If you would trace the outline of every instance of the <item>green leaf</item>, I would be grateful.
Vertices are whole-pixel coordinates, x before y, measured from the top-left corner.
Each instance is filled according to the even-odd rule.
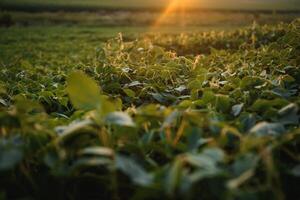
[[[257,118],[256,120],[256,116],[255,118],[254,114],[246,113],[242,113],[239,118],[239,120],[241,124],[241,129],[246,132],[252,128],[254,126],[255,126]]]
[[[278,136],[285,132],[285,129],[283,125],[279,123],[271,123],[265,122],[261,122],[257,124],[250,130],[250,133],[253,133],[258,136],[268,136],[266,135],[274,136]]]
[[[240,87],[242,90],[250,90],[254,88],[255,87],[263,85],[265,82],[265,80],[259,77],[255,76],[247,76],[245,77],[241,80]]]
[[[232,166],[235,176],[239,176],[243,173],[251,169],[253,169],[257,166],[258,162],[258,156],[252,153],[247,153],[243,155],[242,155],[236,159]]]
[[[280,110],[279,109],[278,113],[280,117],[280,122],[286,125],[292,124],[294,125],[298,125],[299,123],[299,118],[300,118],[298,114],[299,108],[296,104],[292,103],[284,107]]]
[[[169,116],[167,116],[162,125],[162,128],[170,127],[176,124],[176,122],[180,116],[180,112],[176,110],[172,112],[172,114],[171,112]]]
[[[5,94],[6,93],[6,89],[4,83],[0,82],[0,94]]]
[[[214,160],[216,162],[222,162],[224,160],[225,156],[225,155],[222,149],[218,148],[206,148],[201,154],[205,156],[207,156]]]
[[[203,80],[194,80],[190,82],[187,86],[189,89],[200,89],[202,86]]]
[[[127,89],[123,89],[124,93],[128,96],[132,98],[133,98],[137,95],[136,94],[133,90],[126,88]]]
[[[55,128],[56,132],[61,136],[64,137],[70,134],[79,130],[87,127],[92,125],[94,123],[90,120],[83,120],[81,121],[75,121],[71,123],[67,126],[59,126]]]
[[[260,112],[264,112],[270,109],[271,107],[272,109],[272,104],[270,100],[261,99],[257,99],[252,106],[252,109],[255,111]]]
[[[90,78],[85,74],[82,72],[79,71],[71,73],[67,79],[67,91],[71,101],[75,108],[85,110],[90,110],[98,108],[101,103],[100,92],[100,88],[94,80]]]
[[[207,104],[215,102],[216,96],[212,91],[208,90],[204,91],[202,96],[200,100],[196,103],[199,105],[207,105]]]
[[[113,112],[109,114],[105,117],[105,122],[109,124],[117,125],[122,126],[134,127],[135,125],[135,124],[132,119],[127,113],[121,112]]]
[[[191,154],[186,157],[186,158],[189,164],[191,164],[193,166],[198,167],[204,169],[211,169],[215,167],[215,161],[208,156],[200,154],[198,155]]]
[[[199,181],[205,178],[215,177],[216,176],[220,174],[221,174],[222,171],[218,168],[217,169],[214,165],[214,167],[202,169],[202,168],[195,170],[195,172],[191,173],[189,176],[190,181],[194,183]]]
[[[187,108],[193,106],[193,102],[189,100],[184,100],[180,102],[178,106],[178,107],[183,108]]]
[[[223,161],[224,157],[225,156],[223,151],[221,149],[215,148],[206,148],[202,153],[198,154],[188,154],[187,157],[186,156],[188,162],[193,165],[202,168],[211,168],[215,167],[216,163]]]
[[[168,194],[172,194],[178,187],[181,181],[183,168],[183,163],[181,159],[179,158],[177,159],[176,159],[169,170],[167,174],[165,186],[166,190]]]
[[[8,106],[8,104],[4,99],[0,98],[0,104],[2,104],[4,106]]]
[[[197,168],[197,170],[189,175],[189,179],[193,182],[196,182],[204,178],[208,177],[212,177],[217,175],[221,173],[221,169],[219,169],[218,164],[219,163],[223,161],[225,156],[224,152],[221,149],[217,148],[206,148],[202,153],[198,154],[188,154],[186,157],[186,161],[193,166]]]
[[[86,155],[101,156],[113,157],[114,155],[114,151],[112,149],[105,147],[87,147],[80,151],[81,156],[82,155]]]
[[[134,81],[130,83],[125,85],[127,87],[131,87],[140,86],[144,84],[139,81]]]
[[[75,161],[73,165],[72,165],[70,170],[73,171],[80,170],[85,168],[94,167],[104,166],[108,165],[112,165],[113,163],[113,161],[112,160],[105,157],[92,157],[90,158],[81,158]]]
[[[102,118],[103,117],[109,113],[116,111],[116,109],[121,109],[122,104],[119,100],[115,100],[111,99],[106,96],[102,95],[101,98],[101,104],[97,111],[98,111],[98,114],[100,114],[100,121]]]
[[[225,95],[219,95],[221,94],[217,95],[216,96],[216,103],[215,105],[217,110],[224,112],[227,112],[229,110],[230,106],[230,100],[229,96]]]
[[[284,99],[278,98],[276,99],[271,100],[261,99],[257,99],[252,106],[252,109],[257,112],[263,112],[267,111],[273,107],[282,107],[287,105],[288,103],[288,101]]]
[[[244,106],[243,102],[242,104],[238,104],[233,106],[232,109],[231,113],[232,113],[234,117],[235,115],[235,117],[239,115],[241,112]]]
[[[139,164],[132,159],[131,158],[120,155],[117,155],[116,158],[116,168],[118,169],[131,178],[132,181],[138,185],[145,186],[147,186],[151,184],[152,182],[152,176],[145,171]]]
[[[57,143],[63,145],[71,149],[72,145],[76,145],[80,143],[84,143],[88,141],[91,137],[96,137],[98,133],[93,127],[94,122],[90,120],[84,120],[82,121],[76,121],[72,123],[68,126],[56,127],[56,132],[60,135],[57,139]]]
[[[162,94],[158,93],[151,93],[152,97],[156,100],[161,103],[166,103],[166,99]]]
[[[180,86],[174,89],[176,91],[180,93],[186,90],[188,88],[184,85],[180,85]]]

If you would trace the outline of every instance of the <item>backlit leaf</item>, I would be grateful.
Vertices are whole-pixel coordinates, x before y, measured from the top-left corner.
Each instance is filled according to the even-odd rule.
[[[113,112],[109,114],[108,114],[105,119],[106,123],[116,125],[123,126],[134,127],[135,125],[135,124],[132,119],[127,113],[121,112]]]
[[[67,91],[71,100],[72,104],[78,109],[88,110],[95,109],[101,104],[100,91],[100,87],[96,84],[97,83],[82,72],[78,71],[70,74],[67,80]]]
[[[257,124],[249,131],[252,133],[253,133],[258,136],[278,136],[285,132],[285,129],[283,125],[279,123],[278,123],[261,122]]]

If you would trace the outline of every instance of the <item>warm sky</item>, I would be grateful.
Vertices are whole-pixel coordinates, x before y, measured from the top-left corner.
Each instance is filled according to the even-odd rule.
[[[204,8],[213,8],[236,9],[300,9],[300,0],[178,0],[185,4],[189,7]],[[72,5],[97,6],[123,7],[164,7],[172,2],[177,0],[0,0],[0,3],[12,3],[32,5],[33,4],[37,4]]]

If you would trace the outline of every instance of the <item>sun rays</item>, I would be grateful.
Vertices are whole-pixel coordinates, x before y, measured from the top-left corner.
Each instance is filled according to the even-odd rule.
[[[153,28],[159,27],[160,26],[166,22],[171,16],[171,15],[175,14],[178,19],[178,25],[184,26],[185,22],[185,19],[187,8],[191,6],[193,0],[172,0],[170,3],[153,25]]]

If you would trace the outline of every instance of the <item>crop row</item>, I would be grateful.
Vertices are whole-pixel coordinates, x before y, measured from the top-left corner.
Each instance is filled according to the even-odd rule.
[[[271,27],[254,27],[227,33],[215,33],[183,36],[185,35],[154,35],[132,41],[124,41],[121,34],[116,38],[109,41],[83,64],[68,68],[59,65],[44,67],[41,62],[35,64],[22,60],[1,69],[0,134],[0,194],[3,198],[70,199],[93,199],[97,198],[114,199],[265,199],[290,199],[299,194],[298,187],[300,180],[299,146],[300,138],[299,116],[300,94],[300,71],[299,67],[300,39],[299,20],[288,25],[284,24]],[[215,49],[203,50],[209,43]]]

